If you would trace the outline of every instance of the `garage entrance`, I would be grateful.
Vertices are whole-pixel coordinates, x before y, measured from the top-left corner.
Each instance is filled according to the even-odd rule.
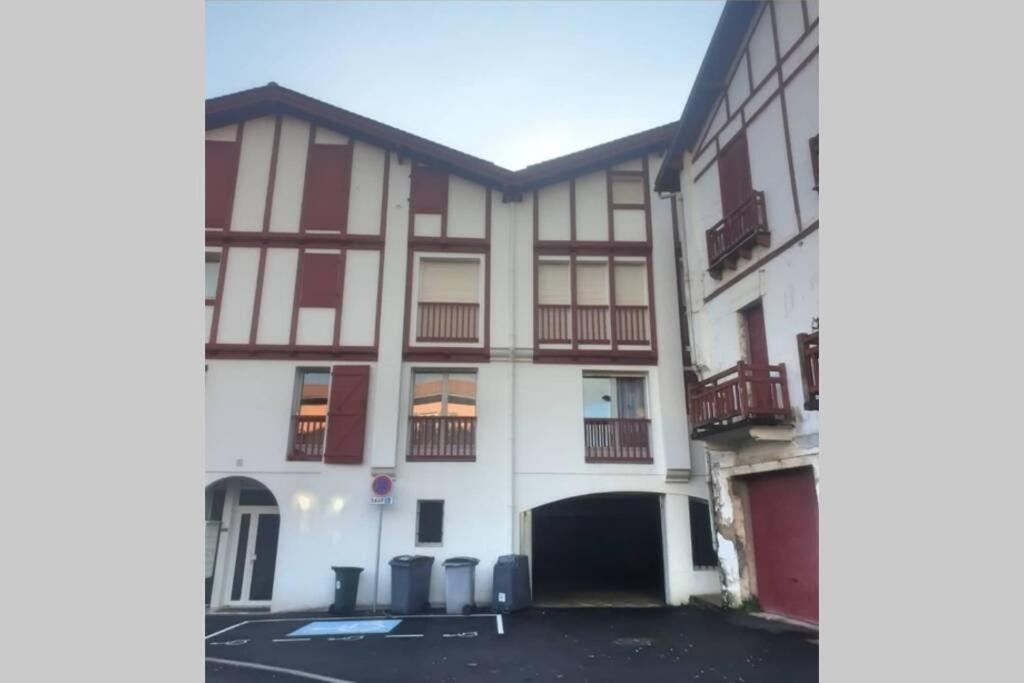
[[[660,497],[656,494],[615,493],[590,495],[561,500],[532,510],[532,562],[534,603],[541,606],[664,606],[664,580]]]
[[[816,488],[812,468],[802,467],[755,475],[746,479],[750,510],[750,522],[753,534],[753,551],[758,598],[765,611],[818,623],[818,516]]]

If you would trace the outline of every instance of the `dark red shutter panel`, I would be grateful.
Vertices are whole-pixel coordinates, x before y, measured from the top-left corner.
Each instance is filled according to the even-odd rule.
[[[337,308],[339,303],[342,284],[340,280],[341,264],[341,254],[304,253],[301,258],[299,266],[300,289],[299,287],[299,307]]]
[[[447,173],[423,166],[414,166],[411,175],[411,209],[412,213],[442,214],[446,203],[448,188],[448,177]]]
[[[358,464],[363,462],[370,367],[365,365],[347,365],[332,367],[324,462],[338,464]]]
[[[816,135],[810,139],[810,146],[812,167],[814,178],[814,187],[816,190],[819,186],[819,136]]]
[[[239,152],[239,144],[235,142],[206,140],[205,152],[206,227],[228,229],[230,225],[235,185],[237,176]]]
[[[352,145],[310,144],[304,189],[301,219],[301,229],[306,230],[318,230],[346,232],[351,175],[352,153]]]
[[[745,133],[741,132],[729,142],[726,148],[722,150],[718,163],[723,211],[723,216],[727,216],[749,199],[753,193],[748,151]]]

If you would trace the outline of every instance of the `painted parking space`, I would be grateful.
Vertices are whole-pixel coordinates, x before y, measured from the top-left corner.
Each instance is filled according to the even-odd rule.
[[[503,615],[488,614],[451,616],[438,614],[399,616],[383,618],[361,617],[331,617],[259,618],[237,622],[205,636],[208,653],[225,647],[234,650],[256,648],[272,644],[293,644],[307,642],[356,643],[371,639],[403,640],[424,639],[460,639],[500,637],[506,632]]]

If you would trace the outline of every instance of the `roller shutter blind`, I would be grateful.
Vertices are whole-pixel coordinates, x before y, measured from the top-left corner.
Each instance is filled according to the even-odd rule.
[[[425,260],[420,260],[419,285],[419,302],[424,303],[479,303],[479,261]]]

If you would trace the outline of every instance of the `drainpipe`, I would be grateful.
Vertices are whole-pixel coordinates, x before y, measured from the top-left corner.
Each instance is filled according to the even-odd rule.
[[[678,201],[679,209],[677,213],[680,245],[683,257],[680,262],[683,296],[685,300],[685,304],[691,356],[692,368],[700,380],[700,365],[697,361],[698,353],[691,296],[691,288],[689,284],[688,251],[686,236],[687,232],[685,228],[686,223],[685,214],[683,210],[683,198],[681,192],[671,194],[673,201]],[[712,543],[717,556],[719,552],[717,526],[715,519],[715,511],[717,510],[715,489],[712,482],[712,468],[710,454],[706,445],[703,447],[706,466],[706,477],[712,521]]]
[[[509,400],[509,490],[509,553],[516,553],[516,531],[517,521],[515,495],[516,491],[515,480],[516,432],[516,376],[517,372],[516,355],[517,346],[516,325],[517,314],[516,301],[516,231],[518,221],[514,219],[509,221],[508,240],[509,249],[508,256],[510,285],[509,290],[509,309],[511,317],[509,359],[510,365]],[[519,212],[514,212],[512,216],[517,217]]]

